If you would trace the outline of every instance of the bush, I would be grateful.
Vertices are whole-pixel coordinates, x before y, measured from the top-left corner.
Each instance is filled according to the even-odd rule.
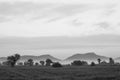
[[[20,62],[16,64],[19,66],[23,66],[23,64],[24,63]]]
[[[39,62],[38,64],[36,61],[35,66],[39,66]]]
[[[76,60],[72,62],[71,65],[76,66],[81,66],[89,64],[85,61]]]
[[[53,63],[52,67],[58,68],[56,67],[62,67],[62,65],[58,62],[54,63]]]
[[[90,65],[92,66],[94,66],[97,65],[93,62],[92,61]]]

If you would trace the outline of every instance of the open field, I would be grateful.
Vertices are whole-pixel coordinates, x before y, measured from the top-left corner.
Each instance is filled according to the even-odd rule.
[[[32,67],[24,67],[26,66],[21,67],[17,67],[13,68],[9,67],[5,66],[7,67],[0,67],[0,80],[120,80],[120,66],[82,66],[72,67],[74,66],[70,67],[71,66],[59,68],[45,67],[36,66]]]

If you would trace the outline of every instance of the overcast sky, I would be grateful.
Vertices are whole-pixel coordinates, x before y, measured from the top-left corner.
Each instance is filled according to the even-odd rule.
[[[0,35],[1,37],[8,36],[16,36],[27,37],[46,36],[82,36],[87,35],[106,34],[115,34],[119,35],[120,33],[120,9],[120,1],[118,0],[0,0]]]
[[[2,53],[6,53],[1,55],[2,56],[8,55],[9,53],[13,54],[15,51],[19,53],[20,52],[23,54],[32,54],[39,55],[40,51],[41,50],[32,50],[35,48],[39,48],[44,49],[41,46],[41,44],[36,42],[36,40],[35,40],[31,49],[30,45],[25,43],[23,40],[22,44],[24,45],[21,45],[21,41],[17,39],[11,40],[6,38],[7,37],[26,37],[24,38],[31,37],[49,37],[54,36],[59,37],[64,36],[61,40],[62,40],[59,45],[55,43],[51,44],[48,40],[49,48],[53,45],[57,45],[56,47],[61,47],[62,44],[62,50],[59,48],[59,50],[48,50],[47,53],[49,53],[49,51],[55,55],[60,55],[62,52],[63,56],[65,52],[68,53],[75,54],[73,53],[78,51],[78,52],[82,51],[81,49],[77,50],[76,49],[72,51],[67,49],[67,51],[63,50],[63,47],[62,42],[68,42],[63,38],[66,37],[72,37],[71,41],[74,37],[81,37],[98,35],[109,35],[110,41],[105,41],[112,45],[115,44],[113,43],[118,44],[119,42],[119,38],[117,38],[120,34],[120,0],[0,0],[0,46],[1,44],[0,52]],[[102,55],[108,55],[109,51],[110,52],[112,52],[111,56],[115,56],[114,57],[119,56],[120,51],[118,46],[113,48],[112,49],[110,45],[110,48],[104,48],[104,51],[108,52],[108,53],[102,52],[103,48],[97,49],[93,48],[88,50],[89,51],[95,51]],[[74,40],[70,43],[66,45],[70,47],[76,46],[80,46],[79,41],[78,40],[74,45],[74,41],[76,41],[77,40]],[[110,37],[111,34],[111,37],[116,36],[118,36],[114,39]],[[48,47],[43,40],[44,44],[42,46],[45,45]],[[11,41],[14,42],[18,42],[15,44],[16,43],[11,43]],[[1,40],[3,39],[1,38],[5,37],[6,39]],[[96,42],[100,44],[99,42],[100,40]],[[32,44],[32,41],[28,42]],[[47,51],[44,51],[40,53],[43,53]],[[115,51],[116,55],[114,55],[113,51],[114,53]],[[88,37],[85,41],[87,41]],[[58,37],[58,41],[59,43],[59,39]],[[34,44],[38,44],[37,46]],[[26,47],[28,47],[27,49],[26,51]],[[79,48],[81,47],[77,47],[77,49]],[[85,51],[83,50],[83,52],[87,52]],[[101,40],[104,41],[104,40],[105,39]],[[60,53],[58,54],[55,53]]]

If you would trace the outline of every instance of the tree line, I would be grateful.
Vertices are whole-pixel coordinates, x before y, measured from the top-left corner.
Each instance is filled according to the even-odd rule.
[[[23,66],[39,66],[39,64],[42,66],[49,66],[58,67],[62,67],[62,65],[58,62],[54,62],[50,59],[46,59],[45,61],[41,61],[38,63],[37,61],[35,64],[33,59],[28,59],[27,61],[23,62],[17,62],[20,60],[21,56],[19,54],[15,54],[7,57],[7,61],[2,62],[1,65],[15,67],[16,65]]]
[[[35,64],[33,59],[28,59],[27,61],[23,62],[17,62],[20,60],[21,56],[19,54],[15,54],[7,57],[7,61],[3,62],[2,61],[2,65],[4,65],[14,67],[17,65],[22,66],[40,66],[38,65],[45,66],[60,67],[64,66],[62,64],[58,62],[54,62],[50,59],[46,59],[45,61],[39,61],[39,64],[37,61]],[[89,63],[86,61],[76,60],[72,62],[70,62],[72,63],[68,65],[70,66],[79,66],[88,65],[92,66],[101,65],[114,65],[115,63],[114,59],[110,58],[109,57],[109,62],[103,61],[99,58],[97,60],[98,64],[95,64],[95,62],[91,62],[91,64],[87,64]]]

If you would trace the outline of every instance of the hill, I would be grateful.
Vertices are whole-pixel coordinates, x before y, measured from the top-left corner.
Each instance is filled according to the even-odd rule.
[[[54,57],[50,55],[46,55],[36,56],[28,55],[24,55],[23,57],[22,55],[20,61],[27,61],[29,59],[33,59],[35,61],[39,61],[43,60],[44,61],[49,58],[50,59],[53,61],[61,61],[61,60]],[[5,57],[2,57],[1,56],[0,61],[4,61],[8,58]]]
[[[117,61],[120,61],[120,57],[118,57],[113,60]]]
[[[88,52],[90,53],[80,54],[76,54],[71,56],[64,60],[65,61],[71,61],[78,60],[91,61],[95,61],[99,58],[102,60],[108,60],[108,57],[97,55],[93,52]]]

